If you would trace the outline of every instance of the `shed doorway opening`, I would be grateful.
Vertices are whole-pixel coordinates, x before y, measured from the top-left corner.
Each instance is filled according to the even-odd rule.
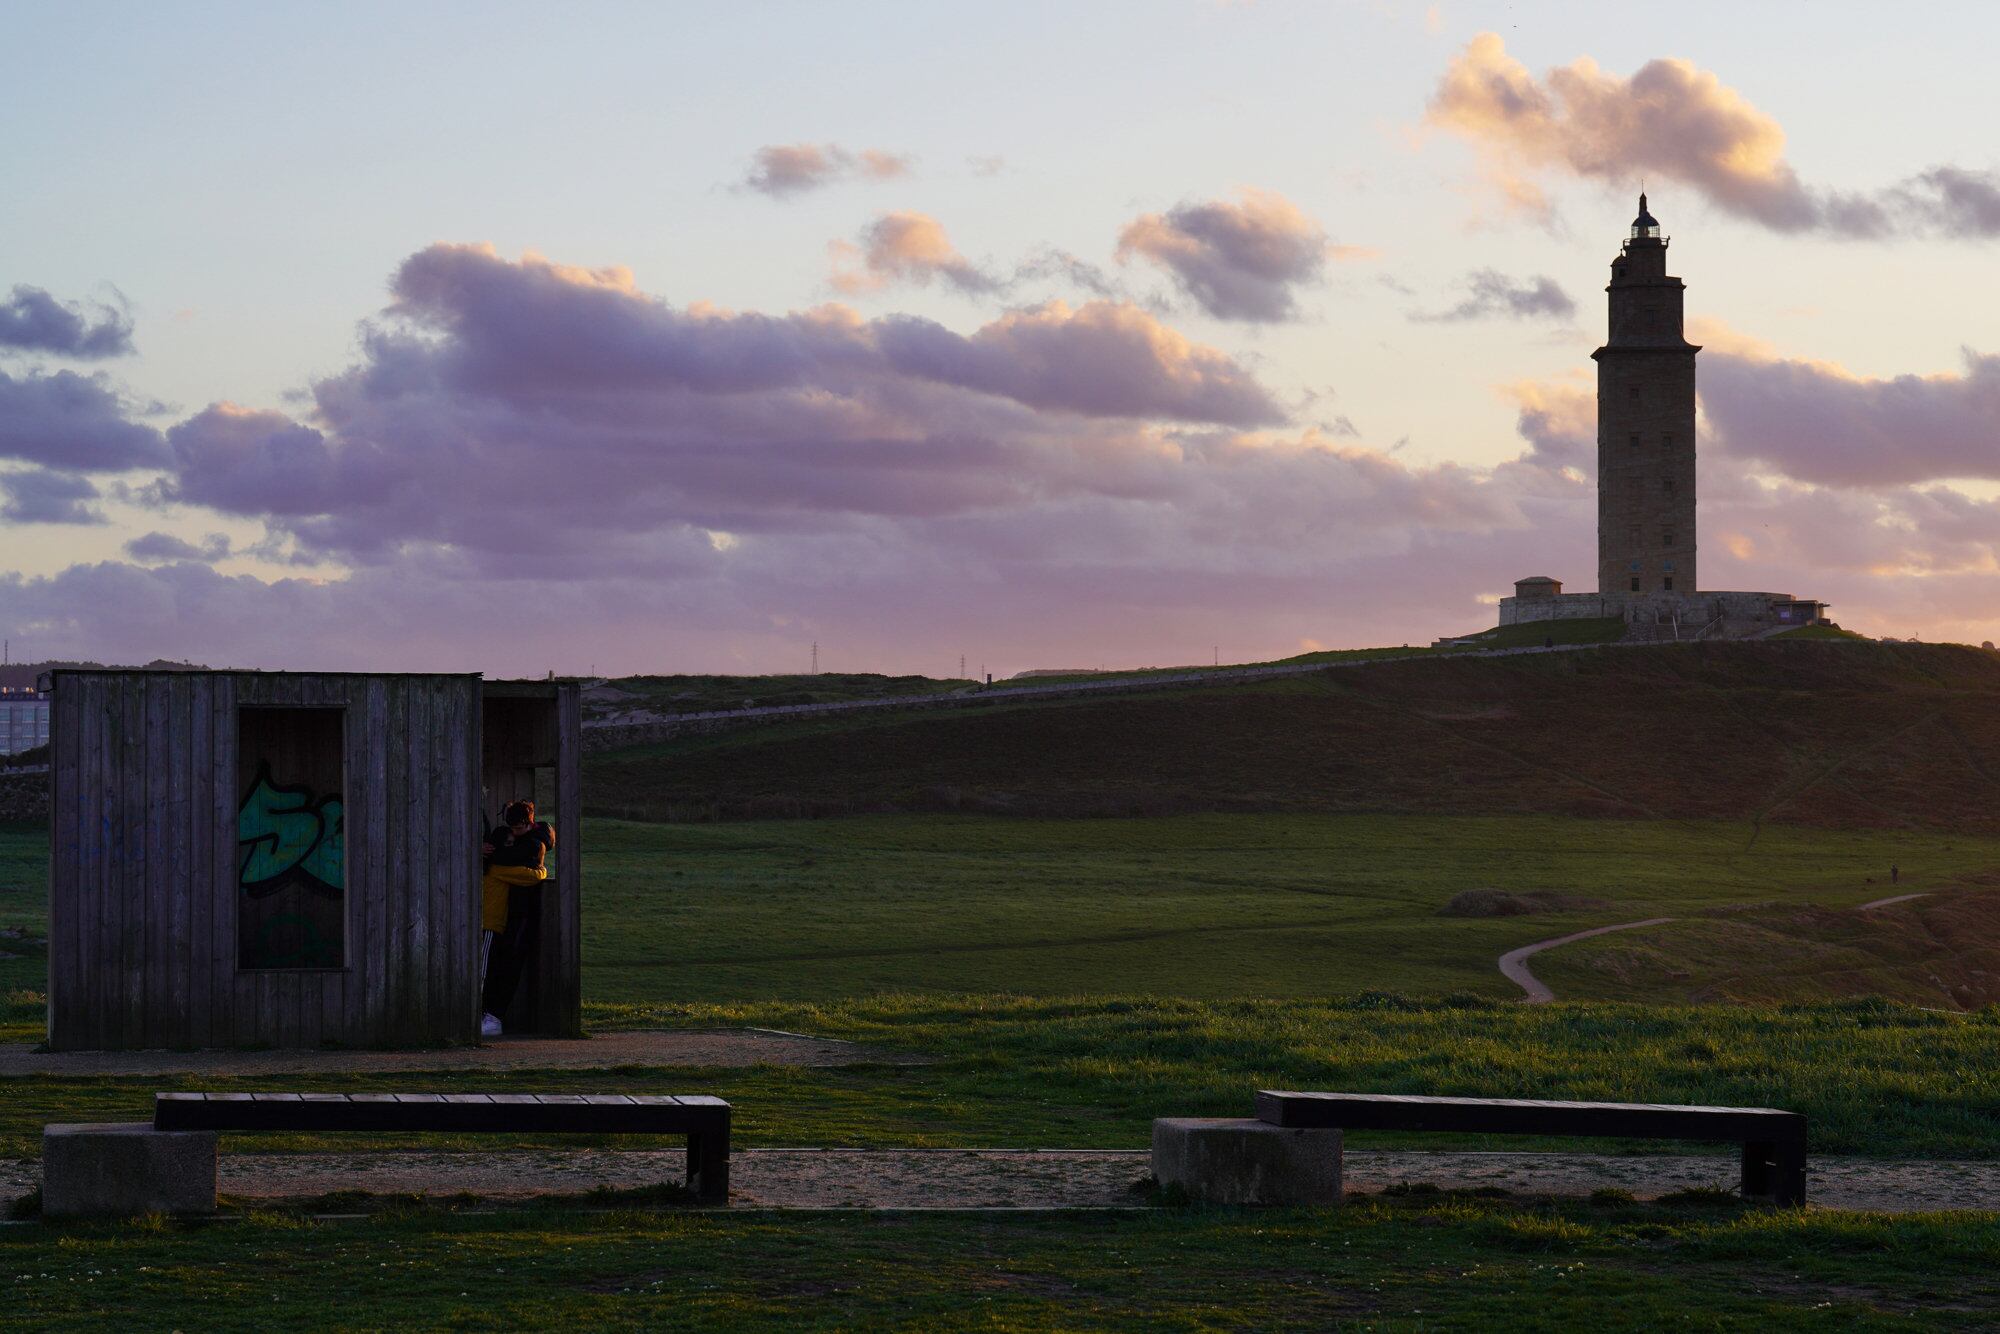
[[[573,1026],[564,997],[575,988],[563,947],[566,895],[573,897],[577,889],[559,872],[564,860],[553,849],[544,856],[547,878],[536,884],[505,887],[505,915],[483,923],[481,945],[480,1006],[500,1020],[504,1034],[568,1035]],[[535,821],[549,824],[559,850],[576,836],[575,812],[561,810],[557,778],[560,743],[559,708],[553,692],[523,696],[501,693],[490,684],[482,705],[482,837],[490,840],[507,825],[506,810],[517,801],[533,802]]]
[[[342,969],[347,961],[345,710],[338,708],[252,707],[238,709],[236,907],[237,967],[243,970]]]

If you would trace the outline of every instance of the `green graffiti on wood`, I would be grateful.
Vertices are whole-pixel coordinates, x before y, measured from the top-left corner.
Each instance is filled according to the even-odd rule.
[[[296,882],[323,898],[341,899],[344,887],[344,846],[342,802],[337,795],[316,796],[306,788],[280,788],[272,782],[267,764],[239,808],[239,886],[249,898],[265,898]]]

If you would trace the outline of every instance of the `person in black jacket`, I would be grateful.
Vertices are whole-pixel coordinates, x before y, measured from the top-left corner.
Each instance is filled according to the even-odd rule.
[[[483,845],[482,923],[486,954],[482,996],[482,1037],[500,1036],[502,1015],[511,1003],[532,949],[539,915],[540,887],[547,875],[546,858],[555,845],[555,834],[549,823],[536,820],[533,801],[517,800],[505,807],[501,824],[489,832]]]

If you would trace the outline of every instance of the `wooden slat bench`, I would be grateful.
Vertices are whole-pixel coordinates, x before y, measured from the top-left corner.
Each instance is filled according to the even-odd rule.
[[[1741,1143],[1742,1147],[1742,1192],[1747,1197],[1767,1198],[1784,1205],[1806,1203],[1806,1116],[1777,1109],[1276,1091],[1258,1091],[1255,1102],[1257,1120],[1282,1128],[1420,1131],[1664,1139]]]
[[[154,1126],[157,1130],[328,1132],[559,1133],[685,1135],[687,1185],[704,1204],[728,1202],[730,1103],[709,1096],[481,1093],[224,1093],[170,1092],[156,1094]]]

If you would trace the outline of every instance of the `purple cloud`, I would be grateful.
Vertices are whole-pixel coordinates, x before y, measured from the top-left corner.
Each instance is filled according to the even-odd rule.
[[[1120,233],[1118,252],[1121,261],[1136,255],[1166,270],[1189,298],[1215,318],[1274,323],[1296,316],[1296,289],[1320,280],[1329,253],[1352,257],[1365,253],[1353,248],[1332,248],[1322,228],[1288,200],[1273,192],[1245,189],[1240,202],[1212,201],[1180,205],[1164,214],[1147,214],[1128,224]]]
[[[736,533],[966,512],[1055,494],[1136,493],[1157,486],[1156,458],[1172,434],[1278,424],[1286,415],[1253,376],[1225,354],[1192,342],[1139,309],[1106,301],[1015,310],[966,335],[912,316],[866,320],[842,306],[780,316],[674,308],[639,291],[625,270],[576,270],[531,257],[513,264],[479,247],[434,246],[406,260],[394,279],[391,320],[366,330],[361,363],[316,385],[309,419],[215,405],[169,431],[173,464],[156,497],[265,520],[309,555],[375,562],[427,543],[562,563],[597,559],[622,543],[637,561],[707,559],[708,531]],[[494,522],[532,496],[538,522],[525,528]],[[669,530],[687,540],[648,545]]]
[[[0,456],[69,471],[117,471],[159,465],[167,459],[160,432],[127,419],[127,407],[101,378],[62,370],[47,375],[31,371],[16,379],[0,370]]]
[[[1703,411],[1722,448],[1740,458],[1759,462],[1799,481],[1840,487],[1878,487],[1952,479],[2000,479],[2000,357],[1966,352],[1962,373],[1880,379],[1857,376],[1829,363],[1778,359],[1740,342],[1711,347],[1701,358],[1700,377]]]
[[[133,352],[131,319],[125,312],[103,304],[88,310],[77,303],[62,303],[43,289],[17,284],[6,301],[0,303],[0,349],[36,352],[88,359],[125,355]]]
[[[231,554],[231,543],[226,534],[210,533],[199,546],[168,533],[152,531],[123,543],[124,553],[133,560],[148,564],[167,562],[194,561],[209,563],[225,558]]]
[[[1539,276],[1519,281],[1490,269],[1481,269],[1467,276],[1467,297],[1448,310],[1434,314],[1420,314],[1412,317],[1426,322],[1460,322],[1497,317],[1517,319],[1547,318],[1566,319],[1575,314],[1575,303],[1551,277]]]
[[[105,523],[105,517],[88,503],[99,499],[99,490],[85,478],[72,474],[37,468],[0,474],[0,489],[7,499],[0,506],[0,518],[13,523],[92,525]]]
[[[769,145],[759,148],[739,186],[778,199],[815,190],[844,179],[890,180],[908,176],[914,165],[914,158],[877,149],[864,149],[856,154],[833,144],[800,143],[785,145]]]

